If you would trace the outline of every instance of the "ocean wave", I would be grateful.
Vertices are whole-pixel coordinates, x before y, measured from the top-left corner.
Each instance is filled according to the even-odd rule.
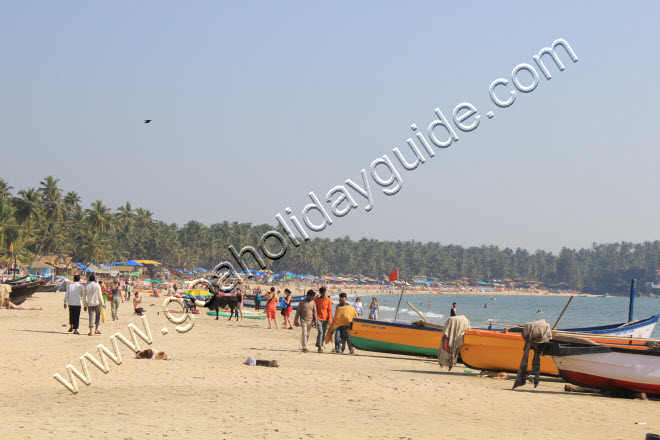
[[[399,314],[403,314],[416,317],[420,316],[414,311],[407,308],[399,308]],[[445,315],[432,312],[422,312],[423,315],[428,318],[436,318],[438,319],[445,318]],[[392,312],[396,312],[396,307],[382,306],[381,304],[380,309],[381,311]]]

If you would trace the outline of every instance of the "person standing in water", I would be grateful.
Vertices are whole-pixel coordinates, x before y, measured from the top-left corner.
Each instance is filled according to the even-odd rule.
[[[456,303],[454,302],[450,311],[450,317],[457,316],[456,305]]]
[[[358,315],[358,317],[361,317],[363,308],[362,307],[361,298],[359,297],[357,297],[353,306],[355,309]]]
[[[378,319],[379,313],[379,305],[376,297],[372,297],[372,301],[370,305],[369,319],[376,320]]]

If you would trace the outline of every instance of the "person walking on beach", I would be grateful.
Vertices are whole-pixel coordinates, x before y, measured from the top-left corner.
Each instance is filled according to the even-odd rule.
[[[266,305],[266,313],[269,325],[269,329],[272,329],[272,323],[274,322],[276,330],[278,329],[278,325],[276,317],[276,309],[277,303],[279,299],[275,291],[275,287],[271,287],[270,293],[266,295],[267,304]]]
[[[370,308],[369,319],[376,320],[378,319],[379,313],[379,305],[376,297],[372,297],[372,301],[370,305]]]
[[[353,305],[358,315],[358,317],[361,317],[362,315],[363,309],[360,297],[356,297],[355,303]]]
[[[84,287],[79,283],[80,279],[80,275],[74,275],[74,282],[67,286],[64,301],[64,309],[69,308],[69,321],[70,325],[68,331],[78,335],[79,321],[84,291]]]
[[[317,312],[317,330],[318,332],[316,345],[319,353],[323,353],[323,342],[329,325],[332,321],[332,300],[326,296],[326,287],[322,286],[319,290],[320,295],[315,301]]]
[[[124,301],[121,290],[121,285],[120,287],[119,282],[115,281],[112,286],[111,295],[112,295],[111,306],[111,313],[113,321],[118,320],[118,311],[120,300],[122,304]]]
[[[302,326],[301,347],[303,354],[308,352],[307,344],[312,326],[317,326],[317,313],[316,304],[314,300],[316,293],[311,289],[307,291],[307,297],[299,303],[294,320],[295,327]]]
[[[450,317],[457,316],[456,305],[456,303],[454,302],[450,311]]]
[[[131,292],[131,282],[129,281],[125,283],[125,299],[126,301],[130,300]]]
[[[100,324],[102,307],[104,307],[103,296],[100,285],[96,281],[95,274],[90,275],[88,283],[84,286],[84,310],[88,311],[89,321],[89,332],[88,336],[92,336],[92,328],[95,328],[94,334],[101,334],[99,327]]]
[[[102,306],[103,304],[103,308],[107,310],[106,308],[108,299],[108,295],[109,291],[108,286],[104,284],[102,280],[98,280],[98,284],[102,293],[103,301]]]
[[[354,348],[350,338],[349,330],[350,326],[340,326],[335,329],[335,335],[334,339],[335,345],[334,349],[330,352],[335,353],[340,353],[340,344],[341,346],[341,352],[343,353],[347,344],[349,349],[350,354],[354,354]],[[339,294],[339,303],[336,308],[335,313],[335,318],[336,318],[341,308],[345,307],[350,305],[346,302],[347,297],[346,293],[343,292]]]
[[[286,306],[283,310],[284,322],[284,328],[294,329],[290,317],[292,310],[292,293],[287,287],[285,290],[286,295],[284,299],[284,302]],[[288,323],[288,328],[287,326]]]

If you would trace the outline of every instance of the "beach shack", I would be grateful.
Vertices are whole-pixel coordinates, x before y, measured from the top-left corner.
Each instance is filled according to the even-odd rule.
[[[32,275],[46,277],[50,276],[54,274],[54,268],[47,264],[40,261],[35,261],[28,267],[28,273]]]

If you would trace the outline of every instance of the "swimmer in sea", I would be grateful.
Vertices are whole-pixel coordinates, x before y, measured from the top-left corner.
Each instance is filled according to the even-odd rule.
[[[543,313],[539,308],[536,313],[538,314],[542,314]]]
[[[488,304],[484,304],[484,308],[488,308]]]
[[[428,307],[432,306],[431,305],[431,301],[428,302]]]

